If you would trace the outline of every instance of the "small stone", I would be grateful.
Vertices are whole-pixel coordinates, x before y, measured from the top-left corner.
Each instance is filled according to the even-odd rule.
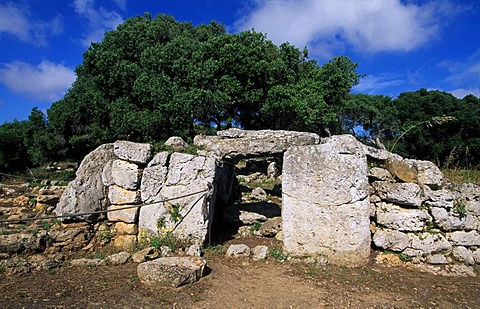
[[[155,247],[148,247],[133,254],[132,256],[132,260],[136,263],[140,263],[144,262],[154,255],[156,252],[156,256],[155,258],[159,256],[158,252]]]
[[[267,194],[263,188],[259,187],[258,187],[254,189],[253,189],[251,194],[251,198],[256,199],[254,200],[265,201],[267,198]]]
[[[447,258],[443,255],[441,254],[435,254],[427,256],[426,261],[427,263],[435,265],[439,265],[448,264],[449,262]]]
[[[263,245],[261,245],[254,247],[252,250],[252,258],[254,261],[265,260],[268,256],[268,247]]]
[[[227,248],[226,256],[229,257],[235,258],[242,257],[246,257],[250,256],[250,249],[247,245],[243,244],[237,244],[235,245],[230,245],[228,249]]]
[[[268,165],[267,170],[267,177],[272,178],[274,178],[278,176],[279,174],[279,170],[278,170],[276,162],[272,162]]]
[[[106,259],[107,263],[111,265],[121,265],[127,263],[130,257],[130,254],[124,251],[113,255],[108,256]]]
[[[189,146],[188,145],[181,137],[175,136],[171,136],[164,144],[164,145],[172,147],[175,150],[181,150]]]

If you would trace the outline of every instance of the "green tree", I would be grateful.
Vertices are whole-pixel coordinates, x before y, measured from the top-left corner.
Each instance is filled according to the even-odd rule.
[[[27,149],[24,144],[25,137],[28,125],[27,121],[15,121],[0,125],[0,172],[7,172],[12,173],[24,170],[30,163],[28,158]]]

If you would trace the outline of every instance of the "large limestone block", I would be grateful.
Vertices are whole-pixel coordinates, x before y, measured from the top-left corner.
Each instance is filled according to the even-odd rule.
[[[108,209],[113,211],[107,213],[108,220],[116,222],[119,221],[126,223],[136,223],[136,221],[138,214],[138,208],[136,207],[131,207],[134,205],[111,205]]]
[[[434,189],[441,188],[443,180],[443,175],[439,168],[433,163],[429,161],[424,161],[409,159],[400,159],[394,156],[390,156],[386,161],[386,165],[389,172],[396,176],[400,179],[406,182],[412,182],[417,183],[422,185],[426,185]]]
[[[414,183],[393,183],[381,181],[376,181],[371,184],[379,197],[384,200],[402,205],[413,206],[417,207],[421,205],[424,199],[421,195],[422,191],[418,185]]]
[[[141,174],[139,170],[138,165],[122,160],[114,160],[111,164],[111,178],[114,184],[128,190],[137,190],[139,185],[140,179]]]
[[[168,170],[166,178],[162,186],[150,192],[158,191],[158,193],[149,197],[149,201],[157,201],[170,200],[166,203],[160,202],[145,206],[141,208],[139,218],[139,227],[141,231],[145,230],[151,233],[156,233],[159,228],[158,224],[159,220],[164,221],[164,228],[169,229],[174,229],[173,232],[179,236],[198,242],[204,242],[208,233],[213,214],[214,198],[211,191],[215,178],[216,162],[213,157],[197,156],[179,153],[172,153],[168,165]],[[179,216],[174,216],[175,211],[179,213]]]
[[[150,144],[138,143],[127,141],[116,141],[113,145],[115,155],[119,158],[123,160],[141,164],[147,164],[150,159],[152,158],[153,154],[153,146]]]
[[[199,135],[194,138],[194,144],[205,148],[206,150],[215,152],[218,156],[223,157],[229,156],[231,157],[282,153],[292,146],[314,145],[319,143],[320,139],[318,135],[313,133],[289,131],[275,130],[258,130],[254,131],[235,129],[224,130],[217,132],[217,136],[207,136]]]
[[[450,233],[447,234],[447,239],[455,245],[460,246],[480,246],[480,234],[478,231],[474,230],[475,231],[468,231],[470,232],[462,231],[457,231]]]
[[[204,270],[206,266],[206,261],[200,257],[195,256],[193,257],[165,257],[142,263],[137,266],[137,274],[140,281],[141,282],[148,285],[157,285],[178,287],[187,284],[192,284],[198,281],[203,275]]]
[[[325,143],[320,145],[289,148],[284,157],[282,187],[283,192],[282,223],[283,228],[282,233],[284,246],[287,253],[294,255],[325,255],[331,263],[350,266],[359,266],[367,263],[370,251],[369,207],[367,167],[367,161],[361,145],[352,135],[330,137]]]
[[[373,241],[376,246],[385,250],[390,250],[398,252],[402,251],[409,245],[410,241],[407,234],[395,230],[381,229],[377,229],[373,237]]]
[[[151,202],[151,198],[158,197],[159,192],[163,186],[167,177],[168,169],[168,160],[169,156],[168,152],[161,152],[156,155],[149,163],[147,167],[144,169],[140,187],[141,193],[141,198],[143,202]]]
[[[55,211],[57,215],[76,214],[96,211],[106,209],[109,204],[106,194],[106,189],[102,180],[102,172],[106,164],[116,157],[113,152],[113,144],[104,144],[87,155],[83,160],[76,173],[76,178],[70,183],[61,197]],[[93,220],[99,217],[98,215],[84,215],[82,219]]]
[[[410,243],[410,248],[416,250],[420,251],[427,255],[438,253],[442,253],[449,254],[452,250],[452,246],[443,235],[439,234],[433,234],[426,232],[419,234],[415,234],[409,233]]]
[[[469,213],[459,213],[452,208],[448,212],[446,208],[435,207],[431,207],[431,213],[437,225],[442,229],[446,231],[460,230],[464,229],[471,230],[475,229],[478,223],[477,217]]]
[[[116,185],[111,185],[108,189],[108,196],[111,204],[121,205],[130,204],[136,204],[140,202],[140,193],[141,192],[137,191],[128,190]]]
[[[406,232],[415,232],[422,231],[426,225],[426,222],[431,222],[432,219],[427,210],[403,208],[397,205],[381,202],[377,208],[377,223],[380,225],[390,229],[395,230]]]

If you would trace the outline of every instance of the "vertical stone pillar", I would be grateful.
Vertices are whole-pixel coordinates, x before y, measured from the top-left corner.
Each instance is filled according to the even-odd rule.
[[[369,205],[367,160],[361,144],[351,135],[329,137],[324,143],[319,145],[291,147],[285,152],[283,167],[282,189],[283,193],[282,220],[283,225],[282,230],[284,247],[287,253],[295,256],[310,255],[323,255],[333,264],[354,267],[364,265],[368,262],[371,241],[369,225]]]

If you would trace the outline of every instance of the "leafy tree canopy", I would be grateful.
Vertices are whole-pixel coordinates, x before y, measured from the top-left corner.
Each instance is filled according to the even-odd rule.
[[[107,33],[102,42],[92,44],[84,54],[84,62],[76,69],[77,79],[64,98],[54,104],[48,112],[48,126],[60,139],[59,149],[66,149],[67,153],[82,155],[101,143],[122,139],[144,142],[161,141],[173,135],[192,137],[202,129],[238,126],[248,129],[268,128],[319,131],[332,125],[336,121],[334,106],[340,102],[361,77],[356,71],[357,65],[345,57],[336,57],[322,66],[309,59],[307,50],[301,51],[287,43],[277,46],[267,39],[265,35],[252,30],[233,34],[226,33],[224,26],[214,22],[195,27],[188,23],[177,22],[170,16],[146,14],[129,19],[115,30]]]

